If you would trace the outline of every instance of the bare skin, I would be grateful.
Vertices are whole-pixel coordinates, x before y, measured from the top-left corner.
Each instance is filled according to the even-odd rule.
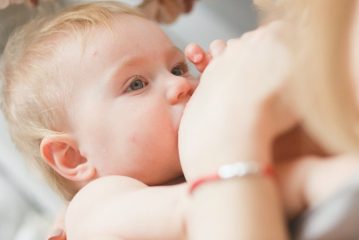
[[[120,239],[187,239],[186,230],[186,222],[189,201],[187,191],[187,183],[164,187],[149,186],[133,178],[117,176],[108,176],[96,179],[82,188],[70,204],[66,216],[66,230],[68,239],[105,239],[109,240]],[[313,207],[336,192],[338,188],[348,180],[359,167],[357,162],[352,156],[343,156],[329,157],[307,136],[299,128],[293,128],[274,140],[274,161],[277,170],[279,186],[288,217],[293,217],[309,207]],[[203,51],[199,62],[193,61],[200,70],[204,68],[217,51],[221,51],[218,46],[225,47],[224,43],[216,42],[212,47],[209,55]],[[334,169],[342,168],[342,177],[338,179],[332,179],[332,184],[323,184],[324,179],[329,179]],[[293,146],[302,141],[307,142],[299,152]],[[186,54],[189,59],[196,54],[196,50],[191,50]],[[314,158],[308,154],[316,155]]]

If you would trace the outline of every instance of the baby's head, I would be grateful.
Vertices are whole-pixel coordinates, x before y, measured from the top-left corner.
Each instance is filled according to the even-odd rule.
[[[177,141],[177,134],[179,123],[183,110],[197,83],[188,71],[183,54],[178,50],[156,24],[146,19],[133,9],[117,3],[99,2],[74,7],[48,19],[34,21],[15,33],[10,39],[4,53],[4,62],[3,111],[8,121],[13,140],[25,157],[37,163],[67,199],[71,198],[80,188],[95,178],[110,175],[122,175],[135,178],[149,185],[160,185],[182,175],[178,154]]]

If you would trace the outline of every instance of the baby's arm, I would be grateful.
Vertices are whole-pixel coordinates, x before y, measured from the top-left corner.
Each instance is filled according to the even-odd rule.
[[[183,239],[183,213],[186,193],[184,184],[175,186],[149,187],[138,181],[128,177],[113,176],[97,179],[89,184],[80,191],[71,202],[69,206],[65,221],[68,240],[97,238],[98,239],[139,239],[143,240],[150,239],[163,240],[174,239]]]

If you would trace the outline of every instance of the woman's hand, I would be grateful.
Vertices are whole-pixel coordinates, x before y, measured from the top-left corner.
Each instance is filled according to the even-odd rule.
[[[185,175],[188,180],[213,172],[221,165],[237,161],[257,161],[265,165],[270,161],[269,154],[271,138],[293,123],[279,122],[278,112],[282,117],[288,115],[288,108],[283,109],[281,98],[290,74],[291,60],[290,54],[288,49],[281,39],[285,26],[281,22],[276,22],[252,32],[246,34],[240,38],[229,41],[216,51],[211,54],[211,61],[203,73],[200,84],[186,107],[182,120],[179,133],[179,142],[181,162]]]

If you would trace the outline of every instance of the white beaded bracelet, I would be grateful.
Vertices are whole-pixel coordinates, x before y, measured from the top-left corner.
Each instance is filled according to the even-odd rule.
[[[272,165],[268,165],[262,168],[258,164],[254,162],[244,161],[241,161],[230,164],[227,164],[222,166],[218,169],[216,173],[210,174],[199,178],[191,183],[189,187],[189,193],[191,194],[200,186],[205,183],[221,180],[229,179],[237,177],[244,177],[252,175],[260,175],[273,177],[275,175],[273,170]]]

